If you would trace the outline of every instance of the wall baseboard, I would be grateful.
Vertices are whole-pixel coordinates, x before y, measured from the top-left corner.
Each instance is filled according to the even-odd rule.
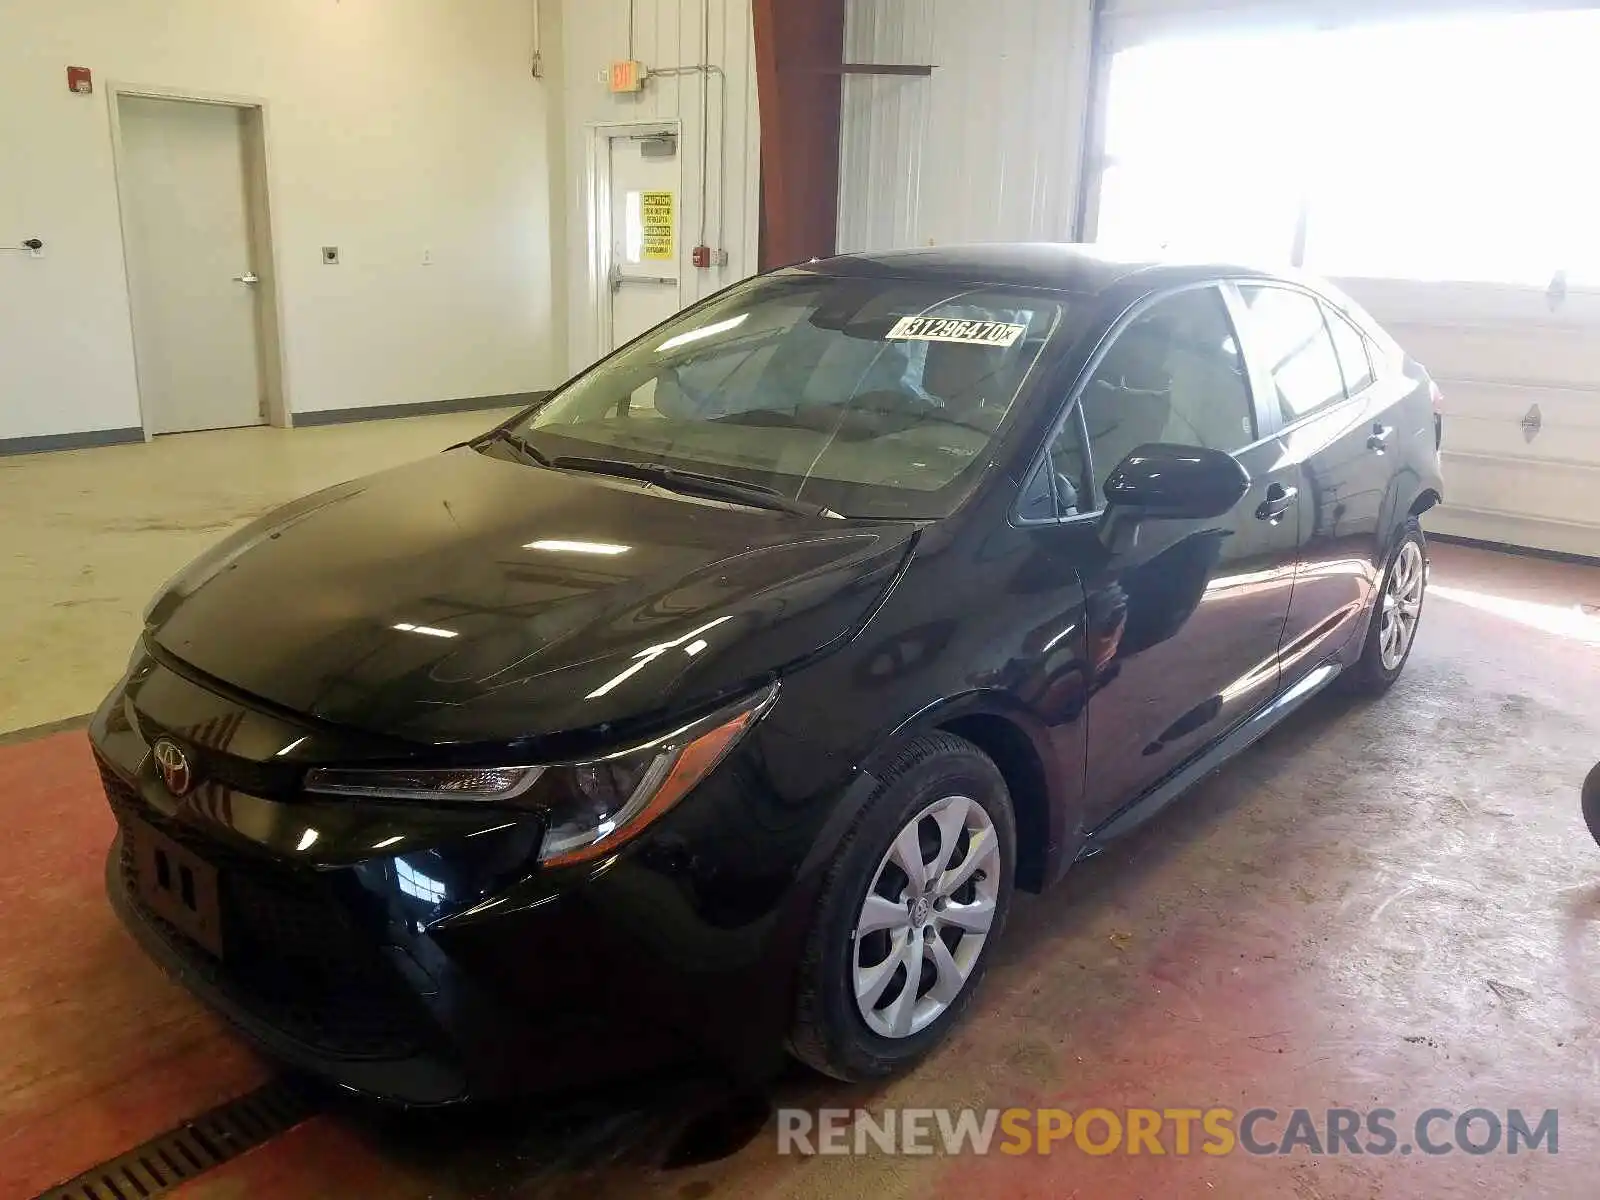
[[[293,413],[293,422],[296,427],[311,427],[360,421],[467,412],[501,408],[525,407],[548,395],[548,390],[491,396],[474,397],[410,404],[383,405]]]
[[[12,438],[0,438],[0,456],[20,455],[44,452],[110,446],[144,441],[144,430],[136,427],[52,434]]]
[[[1518,545],[1508,542],[1427,531],[1426,536],[1430,542],[1438,542],[1532,558],[1592,567],[1600,565],[1600,558],[1580,553]]]
[[[87,727],[92,715],[87,713],[34,726],[12,730],[0,731],[0,746],[8,746],[37,740],[64,732],[77,731]]]
[[[549,390],[535,391],[410,404],[383,405],[294,413],[293,420],[295,427],[311,427],[362,421],[525,407],[549,396]],[[144,430],[136,427],[0,439],[0,457],[54,451],[111,446],[145,441]]]

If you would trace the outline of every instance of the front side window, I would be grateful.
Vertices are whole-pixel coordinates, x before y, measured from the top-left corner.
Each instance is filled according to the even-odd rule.
[[[646,463],[730,478],[850,516],[935,517],[948,514],[967,495],[1013,420],[1019,395],[1040,353],[1065,316],[1066,300],[1025,291],[886,278],[841,278],[797,270],[750,281],[608,357],[542,406],[513,431],[548,458],[583,457]]]
[[[1095,506],[1088,492],[1086,455],[1077,413],[1073,410],[1047,444],[1043,457],[1039,460],[1019,496],[1017,515],[1025,522],[1046,521],[1092,513]]]
[[[1291,423],[1345,398],[1345,385],[1340,363],[1319,302],[1308,294],[1282,287],[1242,285],[1239,289],[1248,313],[1248,335],[1269,365],[1283,422]]]
[[[1103,502],[1105,480],[1122,459],[1143,444],[1162,443],[1201,446],[1233,453],[1256,440],[1253,404],[1245,365],[1224,300],[1215,287],[1186,290],[1155,303],[1119,334],[1085,386],[1081,402],[1093,467],[1093,503],[1084,506],[1090,510]]]

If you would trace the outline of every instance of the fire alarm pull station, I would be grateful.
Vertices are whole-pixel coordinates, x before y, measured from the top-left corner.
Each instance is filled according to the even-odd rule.
[[[694,267],[704,269],[709,268],[712,264],[712,252],[710,247],[703,245],[695,246],[692,252],[692,262]]]
[[[67,69],[67,81],[69,89],[73,93],[85,95],[91,94],[93,90],[91,68],[70,65]]]

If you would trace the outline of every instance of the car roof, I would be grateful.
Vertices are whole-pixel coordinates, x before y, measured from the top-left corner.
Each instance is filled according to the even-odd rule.
[[[1151,291],[1217,277],[1286,278],[1290,276],[1238,264],[1184,261],[1147,256],[1129,256],[1095,245],[1044,242],[974,244],[848,254],[802,264],[800,269],[837,276],[901,278],[943,283],[988,284],[1032,287],[1092,296],[1121,283],[1134,281]]]

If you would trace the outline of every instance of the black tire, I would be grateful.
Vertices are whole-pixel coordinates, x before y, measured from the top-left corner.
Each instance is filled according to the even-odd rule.
[[[1600,844],[1600,764],[1597,764],[1590,772],[1585,781],[1582,791],[1582,811],[1589,829],[1596,842]]]
[[[882,1078],[922,1058],[959,1022],[980,984],[993,948],[1002,932],[1011,899],[1016,860],[1014,815],[1005,782],[992,760],[966,739],[942,732],[919,736],[905,744],[876,775],[880,785],[844,838],[826,876],[799,972],[795,1016],[788,1047],[795,1057],[824,1074],[849,1082]],[[869,1027],[857,1006],[852,984],[857,918],[882,861],[897,835],[927,805],[950,796],[965,796],[980,805],[993,824],[999,849],[998,893],[987,938],[958,995],[922,1030],[900,1038],[884,1037]]]
[[[1384,694],[1400,676],[1415,645],[1415,632],[1398,663],[1390,667],[1384,665],[1381,643],[1383,603],[1397,561],[1406,545],[1416,545],[1421,552],[1425,572],[1427,560],[1426,541],[1418,519],[1413,516],[1408,519],[1387,560],[1382,574],[1360,656],[1341,676],[1341,684],[1347,692],[1375,697]],[[1425,586],[1421,599],[1425,603]]]

